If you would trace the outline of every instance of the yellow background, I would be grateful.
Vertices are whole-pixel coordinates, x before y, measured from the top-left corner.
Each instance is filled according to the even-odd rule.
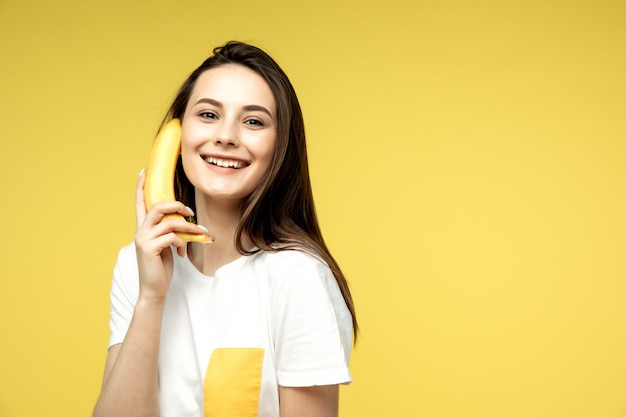
[[[626,158],[626,2],[605,0],[565,1],[266,1],[38,1],[0,0],[0,174],[2,178],[0,328],[0,416],[88,416],[98,393],[108,337],[108,290],[117,250],[132,239],[134,227],[134,185],[159,122],[180,82],[214,47],[232,38],[252,42],[266,49],[284,67],[298,91],[307,124],[314,191],[325,237],[351,282],[363,330],[352,359],[353,384],[342,389],[342,416],[511,417],[626,417]]]

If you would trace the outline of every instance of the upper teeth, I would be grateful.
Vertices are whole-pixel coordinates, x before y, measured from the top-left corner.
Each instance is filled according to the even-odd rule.
[[[205,160],[210,164],[216,165],[222,167],[228,167],[236,169],[242,168],[244,165],[244,163],[240,161],[228,160],[213,157],[209,157]]]

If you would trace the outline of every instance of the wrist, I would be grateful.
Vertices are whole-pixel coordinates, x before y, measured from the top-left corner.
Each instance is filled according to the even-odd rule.
[[[156,309],[161,310],[165,307],[166,296],[154,295],[140,290],[140,292],[134,309]]]

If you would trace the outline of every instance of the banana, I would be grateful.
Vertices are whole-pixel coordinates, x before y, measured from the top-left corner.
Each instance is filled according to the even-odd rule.
[[[144,187],[144,193],[146,208],[149,210],[154,203],[162,201],[175,201],[174,184],[174,177],[178,156],[180,152],[181,142],[181,124],[179,119],[175,118],[168,122],[159,132],[152,146],[146,169],[146,181]],[[187,242],[211,243],[214,241],[214,237],[208,234],[195,234],[178,232],[177,235]],[[168,214],[163,218],[176,219],[185,221],[184,216],[177,214]]]

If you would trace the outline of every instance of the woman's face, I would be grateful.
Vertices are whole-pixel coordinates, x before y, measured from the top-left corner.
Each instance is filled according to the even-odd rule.
[[[201,192],[207,199],[240,200],[246,197],[260,184],[261,180],[271,164],[276,144],[276,103],[270,87],[262,77],[250,69],[240,65],[229,64],[205,71],[198,79],[190,96],[182,121],[182,142],[181,151],[183,167],[188,178],[196,189],[196,195]]]

